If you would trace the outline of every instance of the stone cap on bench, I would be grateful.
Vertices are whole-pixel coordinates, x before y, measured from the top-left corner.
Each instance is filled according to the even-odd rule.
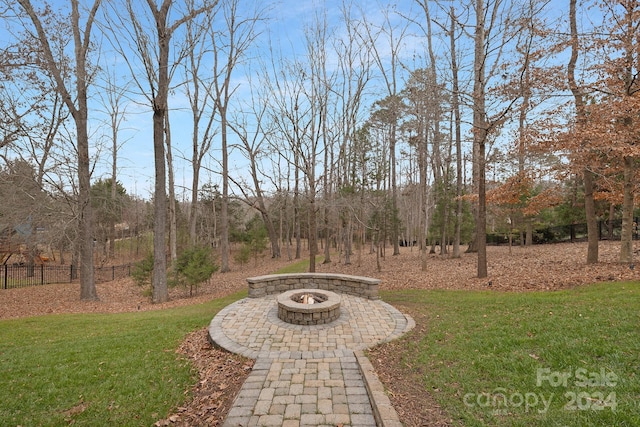
[[[380,280],[375,278],[360,276],[355,276],[336,273],[288,273],[286,274],[277,274],[260,276],[247,278],[249,297],[254,298],[300,289],[320,289],[352,295],[373,300],[379,299],[378,292]]]

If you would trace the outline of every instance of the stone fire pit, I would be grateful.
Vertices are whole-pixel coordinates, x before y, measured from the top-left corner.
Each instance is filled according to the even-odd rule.
[[[339,295],[331,291],[315,289],[298,289],[281,293],[277,298],[278,308],[278,317],[285,322],[298,325],[319,325],[329,323],[339,318],[340,314],[340,307],[341,299]]]

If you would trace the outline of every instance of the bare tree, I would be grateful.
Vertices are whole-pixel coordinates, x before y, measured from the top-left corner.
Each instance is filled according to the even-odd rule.
[[[457,19],[455,15],[455,9],[451,6],[449,15],[450,19],[449,38],[450,44],[451,66],[452,82],[451,105],[454,117],[454,135],[456,150],[456,195],[457,201],[456,205],[455,226],[452,257],[456,258],[460,257],[460,246],[463,209],[463,179],[461,135],[461,120],[460,101],[459,74],[456,44],[456,29]]]
[[[475,26],[473,35],[474,47],[473,91],[472,95],[473,111],[473,173],[474,191],[477,195],[475,241],[478,253],[477,274],[479,278],[487,277],[486,230],[486,169],[487,161],[486,146],[500,131],[519,96],[519,92],[506,101],[495,99],[496,105],[491,108],[491,116],[487,104],[488,82],[500,73],[504,52],[511,45],[512,37],[519,32],[513,28],[512,4],[501,0],[490,0],[485,4],[485,0],[474,0],[473,7],[475,18]]]
[[[62,67],[56,60],[51,49],[50,37],[45,28],[39,15],[33,7],[30,0],[17,0],[29,17],[35,29],[44,57],[44,65],[56,83],[56,89],[61,95],[75,122],[78,176],[79,187],[78,198],[79,211],[78,226],[78,238],[80,254],[80,274],[81,300],[98,300],[94,279],[93,261],[92,216],[90,197],[90,176],[87,93],[90,80],[88,73],[87,57],[89,53],[92,27],[100,4],[100,0],[95,0],[82,23],[79,4],[78,0],[71,0],[71,27],[74,41],[75,91],[70,89],[64,79]]]
[[[208,54],[212,50],[210,45],[212,41],[208,36],[208,26],[191,19],[186,24],[186,34],[187,44],[192,47],[187,53],[185,69],[185,91],[190,104],[193,121],[192,126],[192,147],[191,160],[192,170],[191,207],[189,211],[189,233],[191,245],[195,245],[197,241],[197,225],[199,213],[199,205],[200,175],[204,158],[209,151],[216,132],[215,122],[216,116],[216,107],[214,101],[215,94],[213,88],[215,76],[211,76],[206,70],[208,63]],[[217,13],[213,10],[205,15],[205,19],[210,22],[214,20]]]
[[[13,34],[15,40],[5,41],[7,44],[0,47],[0,94],[0,148],[8,148],[25,134],[25,118],[41,109],[39,103],[43,100],[41,93],[31,97],[28,89],[32,87],[45,86],[39,84],[41,77],[26,67],[37,63],[37,54],[40,50],[37,46],[37,41],[28,34]],[[3,9],[0,13],[0,17],[4,19],[12,18],[19,13],[12,10],[11,5],[3,5]],[[52,91],[57,94],[54,83]],[[9,159],[3,159],[8,163]]]
[[[326,149],[326,129],[325,125],[328,118],[327,110],[329,101],[329,91],[332,86],[327,74],[327,50],[328,30],[326,16],[316,16],[315,21],[306,32],[306,47],[309,60],[307,68],[309,84],[302,87],[308,106],[308,131],[302,144],[298,145],[299,152],[307,187],[308,215],[309,272],[315,272],[317,248],[317,211],[316,202],[317,192],[316,167],[321,148]]]
[[[229,155],[228,142],[228,117],[229,103],[236,89],[232,84],[232,78],[235,68],[242,57],[258,35],[255,25],[261,18],[262,12],[258,10],[254,13],[250,13],[247,17],[241,16],[239,6],[241,0],[223,0],[223,12],[225,23],[225,27],[222,33],[228,35],[226,40],[216,31],[212,31],[210,35],[213,40],[212,44],[214,57],[214,85],[216,109],[219,115],[222,150],[222,179],[221,230],[221,272],[229,272],[229,176],[228,159]]]
[[[261,169],[261,158],[265,156],[267,142],[271,135],[272,130],[268,128],[267,117],[269,105],[269,96],[264,93],[252,97],[246,113],[239,114],[233,119],[229,121],[229,126],[241,141],[240,149],[249,162],[249,168],[251,184],[241,180],[234,180],[239,190],[243,193],[245,202],[260,213],[268,234],[273,258],[280,258],[281,254],[278,235],[270,212],[267,205],[262,183],[262,178],[266,175]],[[251,88],[260,87],[258,85]]]
[[[340,117],[337,121],[339,146],[336,185],[349,191],[344,191],[341,203],[342,235],[344,248],[345,264],[351,264],[351,257],[356,207],[350,195],[355,196],[355,192],[357,183],[355,170],[358,156],[365,153],[358,153],[355,147],[358,136],[358,130],[363,100],[366,88],[371,79],[372,56],[371,52],[372,48],[366,35],[363,23],[354,18],[351,4],[345,2],[342,6],[342,21],[345,27],[346,37],[337,38],[333,43],[338,59],[338,73],[336,86],[338,106],[335,113]],[[328,223],[329,209],[325,213],[326,234],[325,263],[330,260]],[[331,182],[329,174],[325,172],[325,199],[329,197],[329,189]],[[335,162],[330,161],[331,165]]]
[[[17,105],[12,105],[10,97],[5,105],[3,101],[3,108],[7,113],[4,117],[9,119],[14,127],[13,137],[21,137],[15,139],[13,152],[19,157],[34,163],[36,167],[36,179],[39,185],[44,189],[46,176],[50,173],[54,173],[58,163],[56,149],[60,143],[61,135],[61,129],[69,119],[70,113],[61,95],[56,88],[56,83],[50,77],[37,75],[38,81],[33,81],[34,77],[27,71],[27,79],[23,84],[35,89],[36,93],[28,95],[30,105],[20,112],[16,111]],[[18,89],[22,98],[26,93],[30,91]]]
[[[168,202],[169,226],[169,249],[170,259],[172,263],[175,263],[177,259],[177,210],[175,194],[175,182],[172,141],[172,138],[170,122],[170,111],[167,109],[165,116],[165,138],[167,170],[168,197],[167,202]]]
[[[584,98],[585,93],[584,88],[580,87],[576,78],[576,67],[578,63],[580,49],[579,36],[577,28],[576,7],[576,0],[570,0],[569,8],[570,43],[571,51],[567,69],[567,82],[574,99],[575,111],[575,127],[578,134],[585,130],[587,119],[586,102]],[[588,240],[587,259],[588,264],[598,262],[598,239],[597,220],[595,214],[594,187],[594,174],[588,166],[585,166],[582,171],[585,193],[584,193]],[[582,142],[577,144],[582,146]]]
[[[283,159],[294,168],[294,189],[293,202],[296,239],[300,238],[298,214],[300,208],[299,201],[299,173],[304,177],[305,197],[308,218],[309,272],[315,272],[315,259],[317,252],[317,198],[318,182],[315,169],[321,165],[319,157],[326,144],[323,132],[323,124],[327,117],[328,102],[332,76],[326,74],[327,61],[328,31],[326,17],[316,15],[313,22],[305,31],[306,61],[296,57],[289,63],[272,61],[273,73],[265,83],[274,95],[271,117],[277,130],[277,137],[286,142],[293,158],[289,157],[278,142],[274,141],[274,146],[281,154]],[[300,246],[296,245],[296,257]]]
[[[154,260],[152,286],[152,301],[157,304],[168,300],[168,293],[166,273],[166,255],[165,251],[167,215],[166,157],[168,99],[171,76],[186,53],[182,50],[170,65],[169,61],[172,39],[177,30],[188,21],[212,9],[217,2],[206,2],[198,7],[191,7],[169,23],[169,17],[174,1],[164,0],[159,5],[153,0],[147,0],[146,5],[151,16],[146,23],[142,21],[145,17],[143,12],[133,0],[126,0],[126,18],[113,11],[121,23],[120,28],[113,27],[116,48],[129,64],[135,82],[149,100],[153,111],[153,138],[155,173],[154,200]],[[123,47],[123,43],[120,39],[124,34],[133,44],[132,48],[142,63],[145,81],[140,78],[136,69],[129,57],[130,49]],[[153,25],[155,29],[155,36],[153,40],[147,32],[145,24]]]
[[[287,186],[286,192],[287,196],[292,193],[292,206],[291,225],[286,229],[291,233],[286,240],[288,250],[290,237],[296,238],[294,259],[300,259],[301,255],[300,195],[301,151],[298,147],[302,144],[308,128],[307,107],[303,99],[304,76],[300,65],[296,63],[288,64],[282,58],[278,61],[272,50],[272,61],[268,72],[265,72],[262,81],[269,94],[273,94],[269,115],[275,129],[268,140],[270,148],[286,166],[287,174],[286,180]],[[293,192],[291,188],[291,172],[293,172]]]
[[[393,242],[393,255],[399,254],[399,222],[397,218],[397,209],[398,197],[396,163],[396,146],[398,138],[398,122],[400,102],[398,100],[400,90],[398,82],[400,64],[400,50],[403,45],[408,29],[408,25],[399,28],[392,23],[390,10],[384,10],[385,23],[376,30],[372,23],[367,23],[365,27],[372,47],[373,59],[378,67],[384,82],[384,87],[387,92],[386,96],[389,116],[388,121],[390,126],[389,139],[389,154],[391,190],[391,207],[393,218],[391,232],[391,238]],[[382,51],[381,37],[384,37],[386,56]]]
[[[429,145],[433,145],[433,150],[437,149],[434,134],[436,115],[434,110],[438,108],[439,99],[430,70],[418,69],[413,71],[407,82],[404,90],[406,106],[406,120],[403,126],[409,134],[408,138],[410,147],[414,147],[417,152],[417,165],[419,180],[417,189],[418,231],[417,239],[419,243],[421,270],[427,271],[427,241],[429,193],[428,184],[429,164]],[[435,181],[437,187],[441,182]],[[446,219],[442,218],[443,224]]]
[[[104,105],[106,113],[109,119],[109,127],[111,139],[111,202],[114,207],[118,196],[118,151],[125,142],[119,140],[121,126],[124,121],[127,112],[124,103],[125,97],[129,89],[128,83],[123,84],[117,81],[115,75],[107,72],[105,79],[105,90],[100,92],[100,96]],[[112,214],[109,230],[109,257],[115,256],[115,238],[116,240],[115,220],[116,216]]]
[[[30,26],[22,26],[20,31],[12,34],[15,39],[0,53],[2,60],[0,66],[0,148],[4,147],[8,157],[16,156],[36,164],[36,180],[42,188],[44,184],[45,176],[56,169],[55,150],[60,138],[60,130],[70,117],[70,113],[59,91],[55,80],[47,70],[39,65],[43,63],[39,41],[29,30]],[[69,41],[66,37],[68,17],[63,17],[53,14],[48,14],[43,24],[49,34],[52,51],[61,69],[63,80],[68,81],[72,72],[67,48]]]
[[[440,239],[440,255],[446,254],[446,242],[447,238],[446,233],[449,211],[448,207],[449,203],[447,195],[449,183],[445,176],[445,168],[443,164],[441,151],[442,135],[440,128],[443,114],[442,105],[442,91],[439,82],[436,64],[436,57],[433,46],[432,19],[428,0],[416,0],[419,4],[424,14],[424,25],[421,25],[426,39],[428,59],[428,79],[430,88],[429,93],[432,95],[431,106],[433,117],[432,157],[434,180],[436,188],[435,197],[435,203],[440,204],[443,213],[440,228],[439,241]]]

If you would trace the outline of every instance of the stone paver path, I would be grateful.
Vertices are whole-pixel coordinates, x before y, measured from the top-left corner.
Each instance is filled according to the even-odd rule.
[[[395,339],[413,327],[413,320],[386,303],[342,294],[341,314],[338,320],[326,325],[302,326],[285,323],[277,317],[276,296],[243,299],[226,307],[215,316],[209,327],[210,339],[218,346],[256,360],[253,370],[243,386],[225,422],[224,427],[275,426],[297,427],[338,426],[350,427],[401,426],[396,415],[383,393],[376,392],[377,400],[371,390],[382,390],[371,369],[362,370],[363,350],[381,342]]]

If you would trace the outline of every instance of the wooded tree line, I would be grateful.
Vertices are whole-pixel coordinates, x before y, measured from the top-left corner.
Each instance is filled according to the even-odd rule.
[[[487,277],[486,230],[508,234],[530,245],[537,225],[587,220],[589,238],[588,263],[598,262],[597,219],[622,217],[621,262],[632,262],[633,211],[636,188],[640,110],[638,96],[640,0],[604,0],[553,2],[546,0],[476,0],[465,2],[415,0],[404,9],[349,0],[308,10],[301,35],[289,40],[270,29],[279,10],[275,4],[234,0],[145,0],[69,0],[63,6],[22,0],[1,2],[0,14],[6,35],[0,48],[0,118],[2,167],[0,225],[46,227],[78,258],[82,299],[97,299],[93,277],[94,241],[104,242],[104,255],[114,252],[116,223],[151,227],[154,237],[153,302],[168,299],[166,270],[183,248],[207,244],[219,250],[222,273],[229,270],[230,243],[254,213],[262,220],[273,257],[301,258],[307,252],[312,272],[320,250],[328,263],[335,255],[347,264],[363,250],[399,254],[401,244],[418,244],[423,270],[428,270],[427,251],[458,257],[465,246],[478,253],[478,277]],[[134,142],[127,127],[132,116],[149,123],[145,151],[153,147],[154,171],[151,213],[122,186],[122,151]],[[176,187],[175,161],[189,164],[191,182],[186,192]]]

